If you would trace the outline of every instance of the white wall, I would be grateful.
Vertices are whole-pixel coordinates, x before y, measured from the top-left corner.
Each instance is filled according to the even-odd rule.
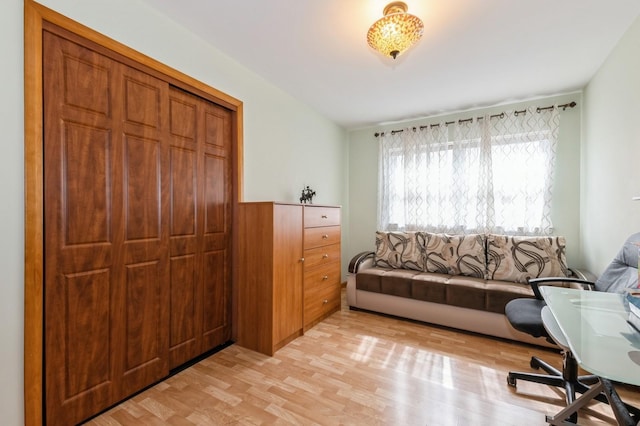
[[[361,129],[349,132],[349,171],[350,179],[349,196],[350,216],[349,229],[350,255],[367,250],[373,250],[375,244],[378,167],[378,139],[373,136],[375,132],[429,124],[487,114],[493,114],[508,110],[521,110],[529,105],[546,106],[576,101],[578,106],[560,113],[561,121],[558,146],[552,213],[552,220],[556,235],[564,235],[567,241],[567,260],[571,267],[582,267],[579,230],[580,214],[579,204],[580,184],[580,137],[581,93],[573,93],[565,95],[471,111],[462,112],[383,126]]]
[[[628,235],[640,231],[640,201],[631,201],[632,196],[640,196],[640,18],[638,18],[606,60],[584,91],[583,126],[583,176],[581,192],[582,210],[581,232],[586,265],[595,273],[600,274],[617,252]]]
[[[0,139],[0,217],[0,292],[0,380],[0,417],[4,425],[19,425],[23,423],[23,327],[24,281],[23,277],[24,259],[24,206],[23,113],[23,25],[22,0],[4,0],[0,9],[0,50],[4,59],[0,62],[0,112],[2,133]]]

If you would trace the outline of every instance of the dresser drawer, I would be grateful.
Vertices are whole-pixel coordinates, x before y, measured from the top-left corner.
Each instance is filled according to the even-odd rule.
[[[341,226],[327,226],[329,227],[307,228],[304,229],[304,250],[308,249],[340,243],[341,233]]]
[[[305,270],[319,265],[323,265],[340,260],[341,253],[340,248],[340,244],[331,244],[333,245],[323,246],[306,250],[304,252],[304,264]]]
[[[332,287],[320,288],[305,294],[304,303],[304,325],[306,329],[311,326],[329,314],[330,314],[340,309],[340,286],[334,286]]]
[[[341,225],[341,209],[338,207],[325,207],[305,206],[304,211],[304,228],[330,226]]]
[[[331,286],[339,286],[341,277],[340,262],[333,262],[326,265],[317,266],[313,268],[305,268],[304,275],[304,292],[310,291],[316,288]]]

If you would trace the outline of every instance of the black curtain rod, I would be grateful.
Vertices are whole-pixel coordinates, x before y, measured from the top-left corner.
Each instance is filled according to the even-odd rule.
[[[576,106],[576,102],[572,101],[572,102],[564,104],[558,105],[558,108],[562,108],[564,112],[567,108],[572,108]],[[412,128],[413,131],[420,130],[427,128],[439,127],[440,123],[433,124],[427,125]],[[540,113],[541,111],[553,109],[555,106],[549,106],[547,107],[537,107],[536,112]],[[489,116],[490,119],[495,118],[504,118],[504,112]],[[459,124],[472,121],[474,118],[470,118],[466,119],[462,119],[458,120]],[[398,130],[393,130],[390,132],[392,135],[403,132],[403,128]],[[514,113],[517,117],[517,115],[526,113],[526,108],[525,110],[515,111]],[[377,132],[373,135],[376,137],[383,136],[386,132]],[[447,125],[455,123],[455,121],[444,122],[445,125]],[[483,119],[485,117],[476,117],[477,120]]]

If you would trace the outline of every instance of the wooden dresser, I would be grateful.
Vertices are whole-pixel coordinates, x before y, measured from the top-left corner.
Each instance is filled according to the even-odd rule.
[[[303,330],[305,331],[340,308],[341,249],[341,216],[341,209],[336,207],[304,205],[304,293]]]
[[[270,202],[246,202],[238,205],[237,273],[237,344],[270,355],[340,308],[340,279],[341,275],[340,248],[340,221],[341,207],[293,204]]]

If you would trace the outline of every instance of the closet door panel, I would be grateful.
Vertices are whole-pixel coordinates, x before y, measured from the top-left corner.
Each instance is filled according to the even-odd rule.
[[[44,76],[55,78],[62,76],[58,83],[61,87],[56,88],[61,91],[62,100],[60,105],[67,114],[71,110],[81,111],[104,118],[111,117],[109,91],[112,83],[111,62],[96,53],[60,39],[54,40],[52,34],[46,33],[45,36],[48,40],[48,44],[64,56],[57,58],[55,63],[46,63],[48,69],[56,68],[59,74],[55,76]]]
[[[126,265],[126,293],[127,301],[125,305],[127,318],[126,339],[127,344],[126,355],[125,374],[133,374],[141,367],[148,363],[158,361],[158,354],[161,350],[158,337],[162,331],[162,324],[157,321],[161,316],[161,285],[159,262],[154,261],[137,264]]]
[[[197,106],[195,102],[195,98],[174,88],[171,92],[171,96],[169,104],[170,110],[170,129],[171,135],[177,138],[183,138],[193,142],[196,136],[197,110]]]
[[[106,243],[111,241],[111,204],[110,200],[111,182],[110,178],[112,154],[111,143],[111,131],[68,121],[64,121],[62,130],[61,151],[59,155],[61,178],[61,197],[63,213],[65,239],[64,244],[68,246],[86,244]],[[92,164],[91,168],[86,166]]]
[[[169,344],[170,350],[170,368],[176,367],[194,357],[197,351],[198,343],[195,332],[196,308],[197,301],[195,298],[197,291],[196,256],[192,254],[183,256],[173,256],[171,260],[171,292],[170,315],[170,340]]]
[[[168,188],[168,180],[162,173],[168,164],[168,144],[166,138],[168,109],[162,100],[168,98],[168,84],[134,69],[119,65],[118,86],[120,92],[115,94],[114,117],[118,117],[113,130],[120,131],[122,174],[113,178],[122,181],[122,197],[121,228],[117,231],[122,235],[121,260],[118,264],[119,274],[118,300],[120,305],[116,307],[120,344],[120,359],[122,382],[114,397],[120,399],[167,375],[169,370],[168,338],[169,268],[168,219],[168,203],[162,199]]]
[[[108,270],[99,270],[83,273],[64,274],[65,299],[65,308],[66,314],[64,320],[66,338],[59,342],[63,348],[66,361],[64,371],[68,381],[65,386],[64,399],[71,400],[87,392],[97,391],[102,394],[102,388],[109,385],[110,377],[109,359],[110,341],[110,275]]]
[[[203,262],[204,266],[203,283],[204,300],[203,309],[203,352],[226,342],[230,337],[231,288],[230,281],[230,251],[226,249],[230,243],[231,188],[230,159],[229,153],[230,143],[230,115],[228,111],[201,99],[199,103],[201,113],[199,123],[201,137],[199,141],[202,152],[202,169],[203,201],[202,205],[203,227]]]
[[[200,246],[200,232],[198,206],[201,197],[198,191],[197,105],[194,98],[171,88],[169,100],[170,163],[170,191],[171,195],[170,216],[171,259],[170,345],[170,368],[176,367],[200,354],[201,344],[202,288],[201,284],[202,268],[202,258]]]
[[[117,161],[120,152],[116,134],[113,130],[112,94],[118,91],[117,71],[109,60],[87,49],[45,32],[43,36],[44,46],[44,185],[45,223],[44,330],[46,414],[48,424],[74,424],[109,404],[117,381],[117,357],[113,356],[117,344],[113,307],[115,302],[118,273],[115,263],[118,258],[117,215],[121,200],[115,197],[122,190],[112,176],[120,171]]]
[[[197,154],[196,131],[197,105],[188,97],[171,89],[169,101],[170,166],[169,164],[171,208],[170,213],[171,217],[170,232],[171,238],[187,238],[196,239],[196,210],[198,201],[197,186]],[[191,247],[189,251],[194,251],[196,247]]]
[[[171,238],[196,238],[196,208],[197,196],[196,179],[197,177],[196,152],[191,149],[172,146],[170,160],[171,198]]]
[[[163,118],[162,108],[166,94],[164,85],[159,87],[151,77],[145,74],[136,72],[128,67],[124,79],[124,118],[125,122],[146,129],[157,131],[161,129]]]
[[[229,111],[210,103],[206,103],[205,118],[204,124],[205,126],[205,143],[211,146],[227,150],[230,148],[231,134],[231,116]]]
[[[230,143],[230,118],[229,112],[193,95],[172,87],[170,97],[170,129],[172,149],[172,193],[176,194],[172,202],[172,256],[194,255],[195,285],[187,290],[172,291],[172,306],[181,311],[172,315],[172,322],[181,318],[181,323],[171,326],[175,330],[181,330],[181,335],[193,336],[194,344],[181,344],[180,349],[173,347],[172,365],[177,365],[225,342],[230,338],[230,279],[229,262],[231,192],[228,150]],[[182,288],[177,276],[172,275],[172,288]],[[187,306],[192,307],[187,314],[182,308]],[[187,233],[194,238],[186,238]],[[190,313],[192,318],[185,319]]]
[[[205,211],[205,234],[211,234],[221,233],[226,234],[227,230],[228,192],[228,185],[226,165],[226,159],[209,155],[205,155],[204,170],[205,177],[204,181],[205,187],[205,201],[204,205]]]
[[[228,321],[228,310],[227,301],[230,297],[227,293],[227,252],[224,250],[217,250],[205,253],[204,258],[204,275],[206,278],[204,281],[204,298],[208,303],[204,304],[203,311],[203,351],[213,348],[226,342],[230,337],[230,329]]]
[[[170,308],[170,368],[174,368],[198,355],[200,343],[198,336],[201,328],[198,319],[201,315],[201,288],[199,281],[201,260],[198,251],[196,203],[197,199],[197,154],[194,150],[186,148],[189,144],[181,139],[180,143],[183,147],[172,146],[170,160],[171,218],[170,235],[171,241]]]
[[[156,140],[144,139],[129,135],[125,140],[125,201],[126,205],[125,236],[128,241],[150,239],[161,240],[161,195],[160,191],[161,181],[160,175],[161,171],[161,150],[160,143]]]

